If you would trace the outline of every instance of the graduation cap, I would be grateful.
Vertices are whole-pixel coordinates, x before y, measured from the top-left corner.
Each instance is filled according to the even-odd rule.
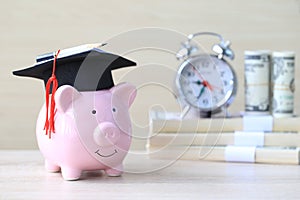
[[[65,85],[70,85],[74,87],[79,91],[95,91],[104,89],[108,89],[114,86],[111,70],[125,67],[134,66],[136,65],[136,63],[120,56],[106,52],[98,48],[94,48],[94,45],[86,45],[82,46],[61,50],[56,59],[55,75],[58,83],[58,87]],[[37,57],[37,61],[34,65],[22,70],[14,71],[13,74],[19,76],[31,77],[44,80],[45,86],[53,73],[53,65],[55,57],[55,52],[52,53],[44,54]]]
[[[114,86],[111,71],[115,69],[137,65],[136,63],[120,56],[106,52],[98,48],[99,45],[84,45],[75,47],[56,52],[44,54],[37,57],[36,62],[33,66],[17,71],[13,71],[13,75],[30,77],[44,80],[46,91],[46,119],[44,128],[47,136],[49,132],[49,138],[51,138],[51,132],[55,132],[54,124],[55,106],[55,101],[54,96],[57,88],[63,85],[71,85],[79,91],[94,91],[106,89],[109,89]],[[51,101],[49,99],[52,92]]]

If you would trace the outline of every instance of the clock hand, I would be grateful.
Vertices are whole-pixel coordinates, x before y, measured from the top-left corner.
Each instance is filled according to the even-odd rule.
[[[223,90],[223,88],[210,84],[211,87],[215,89],[222,90]]]
[[[192,67],[193,71],[197,74],[200,79],[202,79],[202,84],[206,87],[211,91],[213,91],[213,89],[211,85],[210,86],[209,82],[204,79],[197,69],[193,66]]]
[[[196,83],[198,85],[203,85],[198,96],[197,97],[198,100],[202,95],[206,87],[209,89],[210,86],[211,88],[211,85],[206,81],[201,82],[200,80],[196,80],[198,81],[194,81],[191,83]]]
[[[200,79],[205,80],[199,72],[195,67],[195,66],[192,65],[192,67],[193,71],[197,74]]]
[[[208,87],[211,91],[213,87],[213,89],[223,90],[221,88],[210,84],[206,81],[200,82],[202,81],[199,80],[191,82],[194,83],[198,85],[203,85],[204,87]]]
[[[213,87],[210,85],[208,81],[204,80],[203,83],[203,85],[209,89],[211,91],[213,91]]]
[[[203,86],[200,91],[199,96],[198,94],[197,99],[199,99],[202,95],[205,89],[205,86]]]
[[[196,83],[198,85],[204,85],[202,84],[204,83],[199,80],[191,82],[194,83]]]
[[[199,78],[203,80],[202,83],[200,80],[192,82],[198,84],[198,85],[202,85],[201,84],[208,88],[210,91],[213,91],[214,89],[223,90],[222,88],[216,86],[211,84],[206,80],[205,80],[196,68],[195,69],[193,65],[193,71],[197,74]]]

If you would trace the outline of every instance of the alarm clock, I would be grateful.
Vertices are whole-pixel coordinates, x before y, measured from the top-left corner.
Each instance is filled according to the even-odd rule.
[[[232,103],[237,91],[237,79],[234,70],[231,66],[225,59],[226,57],[232,60],[234,59],[234,54],[230,47],[230,42],[224,40],[222,36],[216,33],[208,32],[199,32],[188,36],[188,40],[182,44],[182,48],[176,55],[178,60],[183,60],[182,64],[179,67],[176,78],[176,88],[178,92],[178,97],[181,103],[186,105],[186,111],[192,109],[199,113],[201,117],[211,117],[211,115],[225,110]],[[209,35],[218,37],[221,43],[217,44],[214,44],[212,48],[214,54],[210,54],[200,53],[198,46],[194,43],[192,43],[192,39],[200,35]]]

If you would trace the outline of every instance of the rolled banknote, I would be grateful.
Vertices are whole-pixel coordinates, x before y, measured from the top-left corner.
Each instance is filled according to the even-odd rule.
[[[271,61],[270,59],[271,55],[270,51],[266,50],[258,50],[254,51],[244,51],[244,62],[245,68],[244,72],[245,80],[245,110],[247,115],[265,115],[270,114],[270,67]]]
[[[272,57],[272,83],[273,87],[272,94],[273,98],[272,99],[272,113],[274,117],[289,117],[293,115],[294,105],[294,98],[295,84],[294,80],[295,68],[295,52],[289,52],[283,51],[285,52],[273,52]]]

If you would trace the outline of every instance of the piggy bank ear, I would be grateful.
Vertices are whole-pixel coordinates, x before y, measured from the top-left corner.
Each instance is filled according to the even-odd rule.
[[[130,107],[133,102],[135,98],[137,93],[136,88],[134,85],[127,83],[122,83],[116,86],[111,89],[112,94],[114,97],[119,99],[127,103],[128,107]]]
[[[56,107],[59,111],[64,112],[68,109],[72,102],[79,98],[81,94],[73,87],[68,85],[65,85],[58,88],[55,94],[55,97]]]

